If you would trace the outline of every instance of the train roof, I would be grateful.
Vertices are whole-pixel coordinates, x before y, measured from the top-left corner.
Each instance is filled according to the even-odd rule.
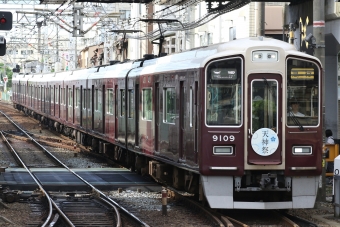
[[[93,74],[89,75],[88,79],[95,79],[99,77],[102,78],[124,78],[127,74],[129,70],[137,67],[141,64],[140,63],[139,61],[134,62],[132,61],[126,63],[110,65],[108,66],[100,67],[98,72]]]
[[[150,60],[145,61],[143,68],[134,70],[136,74],[150,74],[165,71],[175,71],[180,70],[200,68],[204,67],[207,63],[213,59],[225,57],[225,56],[242,55],[245,57],[254,50],[277,50],[285,53],[284,56],[293,55],[313,59],[317,61],[321,64],[317,58],[307,54],[297,51],[294,45],[276,39],[264,37],[251,37],[231,41],[229,42],[216,44],[196,49],[170,55]]]

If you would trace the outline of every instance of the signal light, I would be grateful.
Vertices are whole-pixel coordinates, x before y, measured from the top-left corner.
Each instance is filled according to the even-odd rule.
[[[6,53],[6,39],[2,37],[0,37],[1,41],[0,39],[1,43],[0,41],[0,56],[4,56]]]
[[[12,28],[13,16],[11,12],[7,11],[0,11],[0,30],[11,30]]]

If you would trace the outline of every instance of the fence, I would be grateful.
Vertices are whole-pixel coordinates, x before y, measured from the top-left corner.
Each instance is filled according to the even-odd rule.
[[[11,101],[11,97],[12,95],[11,91],[6,91],[8,92],[0,92],[0,100],[2,101],[6,101],[10,102]]]

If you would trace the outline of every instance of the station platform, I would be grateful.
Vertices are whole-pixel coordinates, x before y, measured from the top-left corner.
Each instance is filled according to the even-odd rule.
[[[155,182],[150,178],[145,177],[129,171],[130,170],[119,168],[90,168],[86,169],[70,169],[78,174],[81,178],[90,183],[99,190],[116,190],[119,188],[132,190],[139,189],[150,191],[161,190],[161,186]],[[79,179],[66,169],[58,168],[31,168],[31,170],[34,175],[44,187],[47,190],[86,190],[85,184]],[[22,168],[6,168],[5,172],[1,172],[0,177],[0,184],[3,188],[8,187],[12,190],[34,190],[38,188],[36,183],[28,172]]]

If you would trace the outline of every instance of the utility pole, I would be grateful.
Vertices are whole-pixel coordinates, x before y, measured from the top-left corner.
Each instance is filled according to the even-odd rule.
[[[255,12],[256,34],[258,36],[264,36],[265,34],[265,2],[256,2],[255,8]]]
[[[43,52],[41,44],[41,31],[42,23],[44,22],[37,22],[36,25],[37,23],[38,31],[38,51],[41,55],[41,63],[43,60]],[[42,70],[41,65],[43,65],[42,63],[39,67],[40,71],[41,70],[40,72],[42,72],[43,68]]]
[[[325,106],[325,95],[324,93],[325,87],[325,36],[324,32],[325,26],[325,10],[324,8],[325,4],[325,0],[313,0],[313,35],[315,39],[316,43],[314,51],[314,56],[318,58],[320,60],[324,70],[323,69],[322,76],[322,104],[323,102],[322,110],[323,120],[325,116],[325,114],[324,110],[325,110],[324,104]],[[325,201],[326,195],[325,171],[325,167],[324,164],[325,162],[323,158],[322,175],[322,188],[319,187],[317,198],[317,201],[320,202]],[[324,128],[324,122],[322,122],[323,128],[323,132],[325,131]]]

